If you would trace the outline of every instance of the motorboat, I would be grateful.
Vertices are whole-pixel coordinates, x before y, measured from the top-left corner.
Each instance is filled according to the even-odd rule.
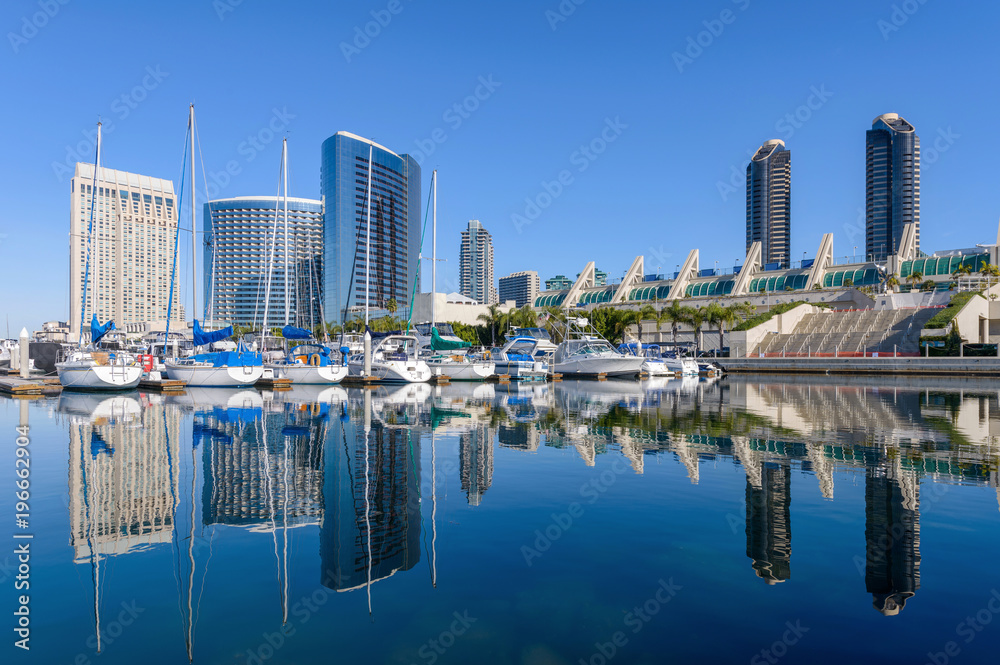
[[[540,340],[534,337],[513,337],[500,349],[494,348],[491,352],[491,357],[495,365],[495,372],[500,375],[506,375],[513,379],[529,380],[544,379],[549,371],[548,355],[541,344]]]
[[[555,352],[557,345],[553,342],[550,334],[548,330],[544,328],[534,327],[515,327],[512,331],[507,334],[507,339],[524,338],[531,338],[537,340],[536,354],[542,354],[550,356]]]
[[[427,363],[417,357],[417,340],[416,336],[399,333],[372,333],[373,341],[371,352],[370,375],[381,382],[392,383],[413,383],[428,382],[432,375]],[[364,350],[359,353],[352,354],[346,358],[350,376],[363,377],[366,373]]]
[[[313,339],[312,333],[307,330],[286,325],[282,330],[284,340],[309,340],[291,347],[278,361],[265,363],[265,368],[270,369],[275,379],[290,379],[297,384],[338,384],[348,373],[347,365],[340,361],[339,354],[325,345]]]
[[[580,376],[632,377],[639,374],[645,359],[634,355],[628,355],[618,352],[583,316],[567,320],[565,340],[557,346],[553,359],[553,372],[569,377]]]
[[[434,376],[446,376],[453,381],[481,381],[495,374],[495,363],[488,358],[478,358],[468,354],[470,344],[452,335],[446,336],[439,332],[437,325],[430,327],[430,340],[422,358]],[[442,324],[447,326],[446,332],[452,330],[449,324]],[[418,332],[423,324],[418,324],[417,328]],[[417,338],[419,343],[420,337],[418,333]]]

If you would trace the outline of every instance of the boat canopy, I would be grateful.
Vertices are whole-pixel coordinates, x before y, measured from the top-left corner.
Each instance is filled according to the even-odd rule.
[[[438,331],[437,326],[431,329],[431,343],[430,343],[432,351],[440,351],[467,348],[471,346],[470,342],[460,341],[453,341],[443,339]]]
[[[213,343],[230,337],[234,334],[233,327],[229,326],[220,330],[209,332],[204,332],[196,318],[193,322],[193,329],[194,345],[199,346],[208,345]]]
[[[366,327],[366,331],[370,336],[373,340],[387,337],[397,335],[404,335],[403,331],[399,330],[390,331],[384,332],[376,332],[371,330],[370,327]]]
[[[285,339],[296,340],[313,338],[313,335],[311,331],[289,325],[287,325],[282,328],[282,335]]]
[[[96,345],[98,341],[102,338],[109,332],[115,329],[114,321],[110,320],[106,322],[103,326],[100,324],[96,314],[94,314],[91,323],[91,342]]]

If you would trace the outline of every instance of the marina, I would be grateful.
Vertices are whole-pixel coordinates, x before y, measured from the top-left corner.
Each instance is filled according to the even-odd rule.
[[[618,650],[622,662],[657,662],[666,651],[682,662],[749,661],[794,625],[803,633],[787,650],[792,662],[839,663],[852,661],[842,633],[880,631],[867,656],[886,661],[917,662],[948,638],[949,627],[990,600],[991,553],[1000,543],[1000,479],[997,475],[1000,394],[986,379],[732,375],[727,378],[692,377],[594,381],[422,384],[391,386],[296,386],[280,392],[250,388],[190,388],[179,394],[138,391],[40,396],[25,404],[0,395],[0,428],[10,431],[26,417],[33,444],[33,656],[46,662],[70,662],[79,655],[109,663],[131,663],[140,648],[147,662],[313,662],[334,651],[346,662],[418,663],[427,644],[451,634],[440,663],[472,662],[491,652],[495,662],[523,662],[524,654],[541,651],[569,662],[586,661],[619,630],[630,637]],[[970,662],[988,662],[995,642],[985,634],[965,651]],[[824,598],[803,614],[804,598]]]

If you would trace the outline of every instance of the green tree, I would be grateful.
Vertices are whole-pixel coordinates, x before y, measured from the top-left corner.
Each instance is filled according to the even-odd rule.
[[[933,291],[935,288],[935,282],[932,280],[925,280],[921,285],[921,291]]]
[[[688,315],[686,321],[694,328],[695,338],[695,355],[700,354],[700,344],[701,330],[703,325],[707,319],[707,313],[704,309],[698,308],[689,308]]]
[[[398,304],[395,298],[393,297],[386,302],[385,309],[390,313],[393,317],[398,309]]]
[[[484,322],[490,332],[490,338],[492,346],[496,346],[498,332],[504,328],[507,318],[505,313],[501,311],[497,304],[490,304],[488,307],[488,312],[478,315],[477,320]]]
[[[849,288],[854,286],[854,281],[852,278],[848,278],[843,281],[843,285],[845,288]]]
[[[883,285],[886,291],[892,292],[900,284],[898,276],[894,272],[886,275],[883,281]]]
[[[917,271],[910,274],[906,279],[907,281],[911,283],[911,288],[915,288],[919,282],[923,279],[923,272]]]
[[[661,310],[660,315],[664,322],[668,322],[671,326],[673,343],[676,345],[679,325],[688,321],[688,316],[691,308],[681,305],[679,300],[674,299],[669,307]]]

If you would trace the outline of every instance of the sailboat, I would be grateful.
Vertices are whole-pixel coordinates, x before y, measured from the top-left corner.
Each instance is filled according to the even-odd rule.
[[[310,331],[289,325],[290,309],[289,251],[288,196],[287,138],[283,140],[281,169],[284,179],[284,184],[282,200],[284,211],[284,229],[285,311],[282,335],[285,340],[304,342],[287,349],[285,358],[275,363],[265,363],[265,368],[272,370],[274,378],[283,379],[291,379],[293,383],[308,384],[331,384],[338,383],[349,373],[346,364],[335,362],[336,356],[334,351],[327,346],[316,341]],[[270,293],[271,262],[269,261],[267,286],[265,294],[264,327],[267,328]],[[276,204],[275,213],[275,229],[272,237],[277,238],[278,209]],[[272,242],[272,258],[277,244]]]
[[[436,263],[437,181],[437,170],[434,170],[432,176],[433,199],[432,262],[432,287],[430,333],[430,355],[423,358],[433,374],[446,376],[453,380],[484,380],[495,373],[495,364],[488,360],[474,360],[467,355],[470,343],[459,340],[451,340],[443,338],[435,326],[436,312]]]
[[[346,358],[350,375],[365,378],[374,378],[381,382],[392,383],[421,383],[430,381],[431,372],[426,363],[418,357],[418,341],[416,336],[398,332],[373,334],[369,327],[370,294],[371,204],[373,146],[370,142],[369,148],[367,193],[366,200],[366,267],[365,290],[365,324],[364,347],[361,353],[355,353]]]
[[[109,332],[114,329],[114,321],[109,321],[101,325],[96,315],[97,305],[96,288],[93,297],[91,331],[91,348],[85,349],[83,344],[84,324],[89,280],[91,251],[94,241],[93,225],[99,191],[98,182],[100,170],[101,136],[101,122],[97,128],[97,143],[87,241],[86,262],[81,307],[80,334],[78,348],[63,361],[55,364],[60,383],[64,388],[80,390],[124,390],[136,388],[142,378],[143,369],[130,353],[105,353],[96,351],[96,344]]]
[[[248,349],[241,340],[235,350],[204,353],[181,359],[176,358],[164,360],[164,365],[169,378],[184,381],[190,386],[218,387],[252,385],[264,375],[264,369],[261,354]],[[194,104],[189,109],[188,129],[190,141],[192,251],[192,313],[197,316],[197,261],[198,245],[196,229],[195,179],[194,175],[195,129]],[[233,335],[232,325],[217,331],[205,332],[195,317],[193,321],[193,337],[195,349],[218,342]],[[167,334],[169,339],[170,311],[172,307],[173,284],[171,284],[170,299],[168,303]],[[177,240],[175,236],[174,271],[177,263]]]

